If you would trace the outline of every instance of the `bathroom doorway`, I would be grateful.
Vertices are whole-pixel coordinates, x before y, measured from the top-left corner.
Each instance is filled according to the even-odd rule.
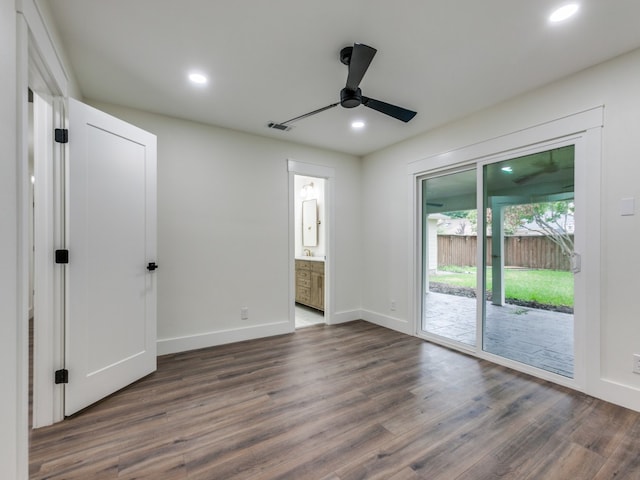
[[[326,187],[326,182],[325,178],[300,175],[295,174],[294,179],[294,186],[293,190],[294,200],[294,233],[293,237],[294,253],[294,265],[295,325],[296,329],[325,323],[326,289],[326,265],[327,249],[326,220],[327,216]]]

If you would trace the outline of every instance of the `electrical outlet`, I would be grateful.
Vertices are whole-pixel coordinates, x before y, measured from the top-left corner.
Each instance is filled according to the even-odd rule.
[[[396,302],[395,300],[391,300],[390,305],[390,309],[391,311],[395,311],[396,309]]]
[[[634,354],[633,357],[633,373],[640,374],[640,354]]]
[[[249,314],[248,307],[241,307],[240,312],[240,316],[241,320],[248,320],[249,316]]]

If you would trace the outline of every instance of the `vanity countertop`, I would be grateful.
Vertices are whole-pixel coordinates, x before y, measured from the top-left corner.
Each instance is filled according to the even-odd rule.
[[[322,262],[326,261],[324,256],[298,256],[294,258],[297,260],[319,261]]]

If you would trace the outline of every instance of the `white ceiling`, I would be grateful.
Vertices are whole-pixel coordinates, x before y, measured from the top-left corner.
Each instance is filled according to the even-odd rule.
[[[89,99],[122,105],[238,130],[359,155],[367,154],[636,48],[640,46],[640,0],[576,0],[582,5],[577,16],[561,24],[549,24],[547,17],[563,0],[322,0],[47,0],[83,95]],[[364,95],[419,112],[408,125],[363,106],[351,110],[338,107],[297,122],[289,133],[267,129],[268,121],[281,122],[338,101],[348,70],[338,59],[340,49],[355,42],[367,44],[379,50],[361,84]],[[205,88],[191,86],[185,77],[193,69],[209,75],[211,81]],[[363,131],[352,131],[350,122],[360,118],[368,124]]]

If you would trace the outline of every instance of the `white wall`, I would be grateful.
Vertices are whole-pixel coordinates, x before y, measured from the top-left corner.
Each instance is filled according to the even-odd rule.
[[[93,103],[96,107],[156,134],[158,138],[158,324],[159,352],[163,353],[292,331],[288,322],[289,248],[288,227],[289,203],[287,159],[333,167],[336,171],[335,186],[336,217],[333,224],[336,237],[334,313],[352,312],[353,318],[359,318],[361,261],[360,250],[360,183],[361,161],[358,157],[303,146],[111,105]],[[249,321],[240,321],[240,309],[243,305],[249,308]]]
[[[588,293],[601,297],[601,340],[600,351],[588,353],[600,356],[602,373],[596,395],[640,409],[640,375],[631,373],[631,353],[640,353],[640,330],[637,277],[640,264],[640,216],[619,216],[619,201],[626,196],[640,198],[640,95],[637,88],[640,75],[640,49],[563,80],[366,157],[363,163],[363,202],[366,206],[363,233],[365,239],[364,258],[376,258],[375,262],[365,262],[363,281],[363,310],[397,330],[405,330],[409,310],[407,291],[409,286],[409,190],[407,170],[408,163],[467,146],[605,104],[605,117],[603,133],[602,174],[601,291]],[[396,321],[389,320],[389,299],[397,298]]]
[[[18,332],[17,271],[18,248],[16,243],[17,235],[17,203],[16,139],[17,135],[16,100],[16,25],[15,2],[11,0],[0,0],[0,89],[3,93],[0,97],[0,141],[3,147],[0,165],[0,251],[4,253],[0,257],[0,362],[5,368],[5,386],[0,394],[0,464],[5,478],[17,478],[18,455],[16,439],[20,437],[17,433],[19,423],[18,394],[19,389],[17,355]]]

